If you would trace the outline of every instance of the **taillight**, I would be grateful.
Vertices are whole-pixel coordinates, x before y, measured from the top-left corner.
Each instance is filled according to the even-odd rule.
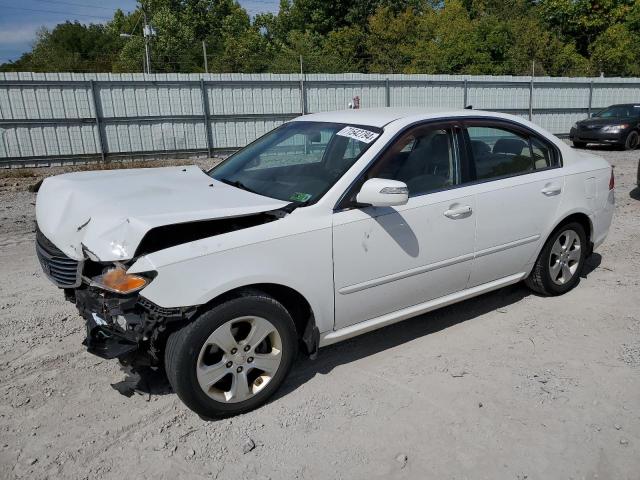
[[[611,172],[609,184],[609,190],[613,190],[615,188],[615,184],[614,171],[612,166]]]

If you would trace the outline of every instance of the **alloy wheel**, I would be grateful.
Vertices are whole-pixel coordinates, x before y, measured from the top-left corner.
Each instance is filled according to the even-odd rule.
[[[552,247],[548,266],[551,279],[556,285],[564,285],[572,279],[578,270],[581,259],[581,244],[579,235],[573,230],[564,230],[556,239]]]
[[[282,357],[282,340],[275,326],[266,319],[253,316],[237,317],[225,323],[216,329],[207,339],[201,349],[197,360],[196,373],[198,382],[203,391],[214,400],[226,403],[235,403],[247,400],[265,388],[275,375],[280,365]]]

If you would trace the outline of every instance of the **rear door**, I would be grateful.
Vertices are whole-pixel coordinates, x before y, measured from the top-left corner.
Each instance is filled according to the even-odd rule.
[[[466,121],[466,152],[471,157],[470,168],[474,171],[476,202],[476,232],[475,255],[469,283],[469,288],[525,271],[541,242],[546,240],[542,236],[550,227],[563,194],[564,180],[559,169],[560,163],[560,153],[554,146],[533,132],[510,122],[487,119]]]

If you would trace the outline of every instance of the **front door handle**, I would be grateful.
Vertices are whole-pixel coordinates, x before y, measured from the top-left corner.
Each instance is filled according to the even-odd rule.
[[[469,206],[465,206],[463,207],[459,207],[447,210],[444,213],[445,216],[452,219],[457,219],[464,218],[468,216],[472,213],[472,208]]]
[[[549,185],[542,189],[540,192],[546,196],[554,196],[560,194],[562,190],[562,188],[558,186],[553,185]]]

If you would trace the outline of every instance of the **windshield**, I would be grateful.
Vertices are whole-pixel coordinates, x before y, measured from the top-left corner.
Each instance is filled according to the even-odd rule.
[[[283,125],[265,135],[230,157],[218,166],[207,173],[216,180],[265,196],[301,204],[310,204],[321,198],[379,136],[382,131],[380,128],[321,122],[292,122]]]
[[[617,105],[609,107],[595,114],[594,113],[594,117],[603,118],[623,118],[636,117],[640,116],[640,105],[631,105]]]

